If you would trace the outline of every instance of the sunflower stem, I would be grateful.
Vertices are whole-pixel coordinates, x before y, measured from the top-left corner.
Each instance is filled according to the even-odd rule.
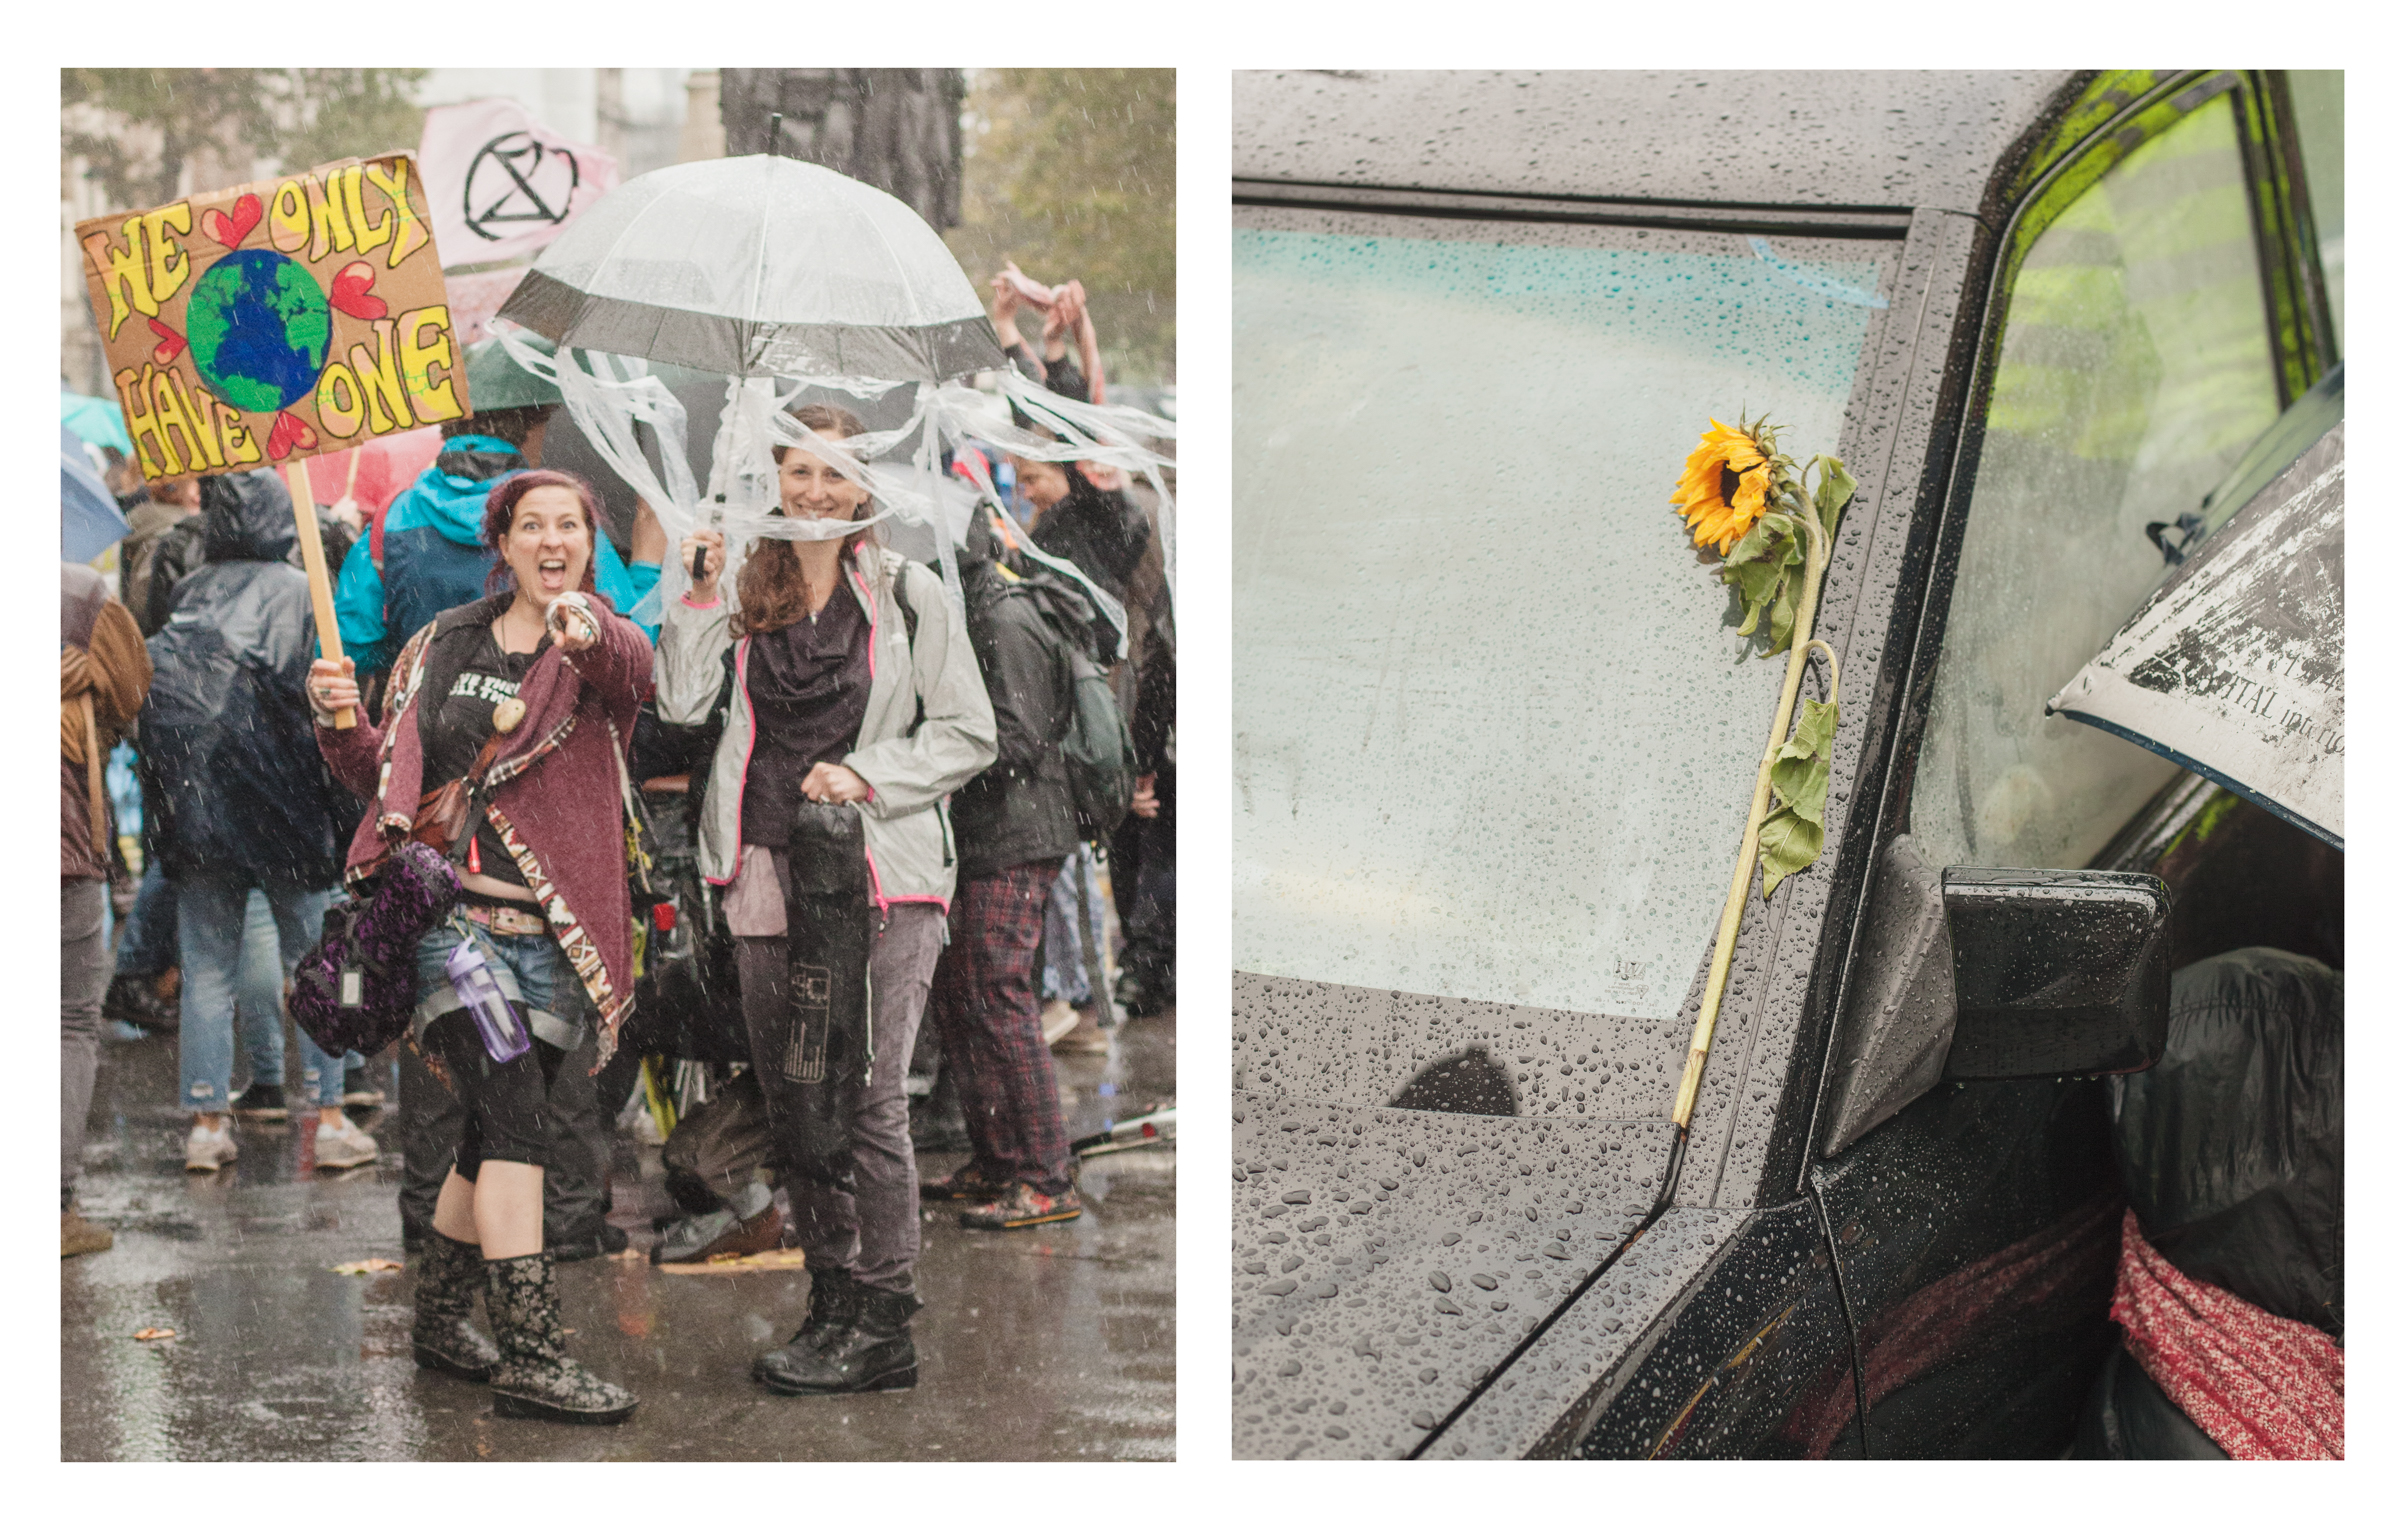
[[[1788,733],[1811,646],[1827,646],[1813,640],[1813,625],[1829,553],[1813,500],[1803,492],[1794,518],[1805,532],[1804,583],[1795,616],[1787,667],[1766,749],[1762,756],[1732,881],[1720,918],[1702,1002],[1671,1116],[1679,1131],[1688,1131],[1720,1010],[1752,878],[1756,871],[1761,827],[1769,811],[1773,761]]]

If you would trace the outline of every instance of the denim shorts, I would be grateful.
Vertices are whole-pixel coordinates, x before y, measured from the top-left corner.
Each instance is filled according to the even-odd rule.
[[[444,964],[468,931],[480,942],[504,993],[521,1008],[534,1038],[570,1052],[581,1040],[590,1002],[581,982],[553,936],[499,934],[457,915],[437,926],[422,939],[416,950],[419,1002],[411,1031],[421,1042],[427,1027],[440,1016],[463,1009],[450,983]]]

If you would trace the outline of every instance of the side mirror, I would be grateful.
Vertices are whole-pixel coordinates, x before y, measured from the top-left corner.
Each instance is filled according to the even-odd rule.
[[[1879,865],[1829,1060],[1820,1152],[1835,1154],[1942,1082],[2139,1071],[2163,1053],[2167,1023],[2169,894],[2162,880],[2146,875],[2078,871],[1934,868],[1905,834],[1887,843]]]
[[[2141,1071],[2163,1056],[2168,1024],[2170,895],[2163,879],[2143,874],[2078,871],[1948,868],[1941,886],[1952,955],[1956,1024],[1943,1075],[1950,1080],[1990,1080]]]

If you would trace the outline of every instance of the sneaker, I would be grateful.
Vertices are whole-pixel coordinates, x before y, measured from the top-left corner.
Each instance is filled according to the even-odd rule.
[[[649,1254],[652,1264],[707,1263],[719,1257],[742,1257],[780,1248],[784,1223],[780,1209],[771,1198],[763,1209],[747,1220],[728,1207],[670,1224]]]
[[[315,1163],[318,1170],[350,1168],[375,1163],[380,1155],[379,1146],[373,1137],[345,1117],[339,1117],[337,1125],[320,1124],[315,1135]]]
[[[1011,1183],[986,1177],[971,1160],[941,1179],[920,1181],[920,1198],[927,1201],[965,1201],[979,1204],[992,1202],[1006,1195]]]
[[[261,1121],[285,1121],[289,1115],[282,1086],[261,1082],[254,1082],[233,1102],[232,1111],[236,1116]]]
[[[103,999],[102,1009],[103,1017],[153,1032],[173,1032],[178,1026],[178,1005],[161,995],[159,978],[119,975],[112,979]]]
[[[384,1092],[371,1086],[366,1070],[363,1066],[345,1070],[344,1091],[340,1102],[343,1106],[367,1109],[379,1108],[387,1102]]]
[[[86,1221],[78,1209],[70,1208],[62,1212],[62,1258],[105,1251],[113,1247],[113,1234],[107,1229]]]
[[[1050,1043],[1052,1052],[1064,1055],[1093,1055],[1104,1056],[1110,1051],[1110,1036],[1100,1025],[1096,1008],[1076,1012],[1076,1025]]]
[[[994,1230],[1010,1230],[1079,1218],[1084,1210],[1078,1191],[1071,1187],[1055,1197],[1042,1195],[1023,1182],[1012,1185],[1007,1194],[990,1203],[969,1208],[959,1215],[962,1228]]]
[[[238,1148],[228,1123],[211,1129],[196,1117],[185,1144],[185,1166],[188,1172],[203,1173],[215,1172],[238,1157]]]
[[[1053,1044],[1076,1028],[1080,1017],[1077,1010],[1063,998],[1053,998],[1044,1005],[1041,1015],[1042,1032],[1045,1045]]]

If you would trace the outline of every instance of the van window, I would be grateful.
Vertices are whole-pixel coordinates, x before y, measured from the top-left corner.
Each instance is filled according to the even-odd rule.
[[[2344,308],[2344,72],[2339,70],[2288,70],[2288,91],[2293,108],[2323,273],[2333,320],[2337,353],[2341,352]]]
[[[2163,758],[2084,724],[2044,715],[2044,705],[2098,650],[2164,575],[2164,559],[2143,528],[2197,511],[2203,498],[2279,413],[2263,294],[2230,97],[2218,98],[2137,149],[2068,207],[2031,247],[2015,281],[1912,800],[1912,829],[1935,865],[2081,868],[2177,769]]]
[[[1234,965],[1242,972],[1659,1021],[1681,1006],[1714,927],[1784,665],[1745,656],[1724,590],[1692,547],[1668,495],[1710,419],[1770,411],[1795,455],[1833,451],[1864,343],[1885,302],[1890,244],[1299,213],[1246,209],[1234,246]],[[1683,1038],[1652,1025],[1662,1055],[1680,1057]]]

